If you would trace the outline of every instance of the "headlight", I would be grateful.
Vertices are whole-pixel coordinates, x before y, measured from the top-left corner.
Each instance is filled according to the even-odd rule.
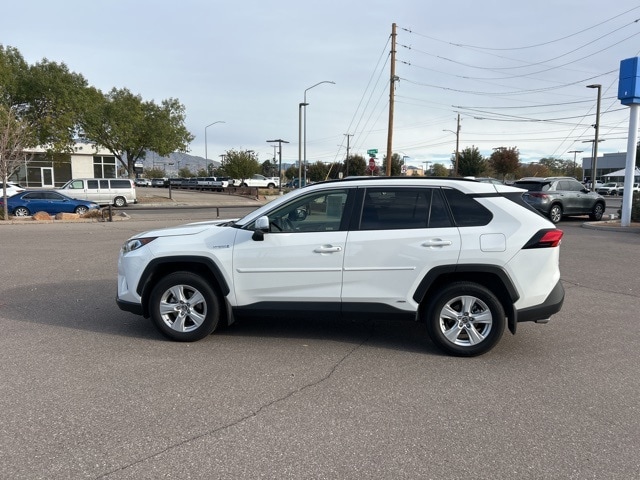
[[[131,252],[140,248],[146,245],[158,237],[143,237],[139,238],[131,239],[124,243],[122,248],[122,252],[125,253]]]

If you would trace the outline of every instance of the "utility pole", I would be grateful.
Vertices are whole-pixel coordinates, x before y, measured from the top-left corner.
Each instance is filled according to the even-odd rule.
[[[394,119],[394,100],[395,82],[398,80],[395,73],[396,53],[396,24],[392,23],[391,46],[391,55],[390,64],[391,68],[390,77],[389,115],[388,127],[387,150],[387,176],[391,176],[392,154],[393,121]]]
[[[597,89],[597,106],[596,113],[595,134],[595,138],[593,146],[592,173],[591,190],[595,192],[596,188],[597,158],[598,152],[599,132],[600,120],[601,96],[601,84],[593,84],[586,87],[589,88],[593,88]]]
[[[352,134],[344,134],[347,138],[347,149],[345,167],[346,172],[345,173],[345,177],[349,177],[349,166],[350,146],[350,138],[354,135]]]

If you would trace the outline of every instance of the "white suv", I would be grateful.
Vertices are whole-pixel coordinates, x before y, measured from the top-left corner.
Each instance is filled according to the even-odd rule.
[[[363,316],[367,318],[402,318],[423,322],[433,343],[450,355],[471,356],[487,352],[500,340],[506,324],[514,334],[519,321],[545,322],[561,308],[564,298],[559,269],[559,244],[564,233],[522,201],[522,189],[461,179],[401,177],[370,177],[320,183],[290,192],[239,220],[197,223],[139,234],[126,241],[119,256],[117,303],[121,309],[148,317],[165,336],[178,341],[195,341],[242,316]]]

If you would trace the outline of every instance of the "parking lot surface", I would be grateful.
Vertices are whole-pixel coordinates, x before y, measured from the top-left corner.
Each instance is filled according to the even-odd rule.
[[[517,336],[507,332],[494,351],[475,359],[442,356],[428,340],[421,324],[391,322],[341,322],[333,318],[310,322],[291,321],[284,316],[271,321],[242,321],[197,343],[173,343],[162,338],[148,320],[120,311],[115,304],[117,252],[126,238],[143,230],[177,223],[172,219],[138,222],[134,214],[129,222],[17,224],[2,227],[3,265],[0,302],[0,477],[15,479],[299,478],[330,479],[394,478],[537,478],[636,478],[640,467],[639,407],[640,281],[637,271],[640,234],[583,228],[581,220],[562,221],[559,227],[565,230],[560,261],[566,296],[564,307],[547,325],[519,324]]]

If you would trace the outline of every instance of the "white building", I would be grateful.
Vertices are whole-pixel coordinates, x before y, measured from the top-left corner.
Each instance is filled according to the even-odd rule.
[[[55,154],[51,157],[46,157],[44,149],[35,149],[30,151],[33,155],[32,159],[23,165],[10,177],[10,181],[16,181],[24,187],[44,187],[55,188],[60,187],[69,180],[73,178],[116,178],[119,167],[117,159],[108,150],[98,147],[95,144],[81,141],[75,144],[73,154]]]

